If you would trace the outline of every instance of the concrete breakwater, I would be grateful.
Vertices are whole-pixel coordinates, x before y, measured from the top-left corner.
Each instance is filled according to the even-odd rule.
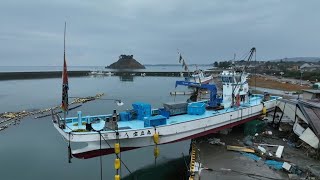
[[[117,76],[152,76],[173,77],[182,77],[180,76],[186,77],[188,76],[188,72],[175,71],[129,71],[131,70],[125,71],[119,71],[113,70],[115,71],[105,71],[94,73],[90,71],[68,71],[68,76],[71,77],[76,77],[91,76],[89,75],[96,76],[110,76],[108,75]],[[0,80],[9,80],[28,79],[35,79],[56,78],[60,78],[62,73],[61,71],[42,71],[38,72],[0,72]]]
[[[28,79],[36,79],[53,78],[59,78],[62,76],[62,72],[60,71],[47,71],[45,72],[0,72],[0,80],[9,80]],[[68,74],[70,77],[77,77],[86,76],[88,75],[90,71],[72,71],[68,72]]]

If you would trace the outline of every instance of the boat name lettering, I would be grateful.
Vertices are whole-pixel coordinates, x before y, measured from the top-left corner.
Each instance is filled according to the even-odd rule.
[[[145,135],[143,130],[140,135],[141,136]]]
[[[147,135],[151,135],[150,129],[149,131],[148,129]]]
[[[134,138],[135,137],[138,136],[138,132],[137,131],[133,133]]]

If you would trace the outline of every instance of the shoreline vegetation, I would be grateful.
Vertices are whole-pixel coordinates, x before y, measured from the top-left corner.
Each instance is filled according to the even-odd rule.
[[[293,84],[286,82],[277,81],[276,79],[272,79],[267,77],[257,76],[251,76],[248,83],[252,87],[254,86],[264,88],[280,90],[289,91],[300,91],[303,89],[310,89],[311,87],[304,85],[297,84]]]

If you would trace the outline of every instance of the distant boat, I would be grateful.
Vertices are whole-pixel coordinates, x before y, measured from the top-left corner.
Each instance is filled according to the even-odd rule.
[[[115,74],[111,72],[109,72],[105,74],[108,76],[113,76]]]
[[[181,63],[185,71],[187,71],[189,77],[185,77],[186,81],[195,82],[195,83],[208,84],[213,78],[213,76],[212,75],[206,76],[205,75],[202,70],[198,69],[196,70],[192,73],[190,73],[190,70],[186,62],[182,56],[180,52],[178,52],[179,58],[179,63]],[[183,76],[183,74],[180,74],[180,76]],[[196,66],[197,68],[197,65]]]
[[[92,71],[88,74],[94,76],[101,76],[105,75],[105,72],[101,71]]]
[[[202,70],[198,70],[194,71],[191,75],[191,77],[187,77],[186,80],[187,81],[198,83],[206,84],[210,83],[213,79],[213,75],[205,76],[205,75]]]
[[[94,76],[112,76],[115,74],[111,72],[101,71],[91,71],[89,74],[89,75]]]

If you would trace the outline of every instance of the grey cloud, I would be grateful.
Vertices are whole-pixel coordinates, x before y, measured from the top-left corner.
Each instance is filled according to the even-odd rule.
[[[120,54],[125,53],[132,54],[143,63],[177,63],[177,47],[181,50],[190,63],[211,63],[217,60],[223,60],[232,58],[234,53],[241,54],[248,51],[253,46],[257,46],[258,59],[268,59],[299,56],[318,56],[320,36],[318,34],[320,26],[317,19],[320,13],[316,8],[320,5],[316,0],[307,1],[289,0],[248,0],[244,1],[234,0],[205,0],[201,1],[187,0],[158,0],[152,1],[146,0],[134,1],[130,0],[90,1],[63,0],[45,1],[1,0],[0,5],[0,59],[1,65],[61,65],[63,49],[63,31],[64,21],[68,21],[67,34],[67,49],[68,65],[107,65],[115,61]]]

